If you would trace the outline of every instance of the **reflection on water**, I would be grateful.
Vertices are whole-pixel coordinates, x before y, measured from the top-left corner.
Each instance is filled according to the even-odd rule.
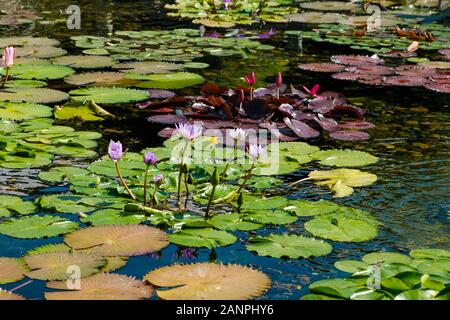
[[[450,130],[450,102],[448,96],[414,88],[381,88],[368,87],[349,82],[333,80],[327,75],[304,72],[295,68],[298,63],[310,60],[327,60],[331,54],[349,52],[343,47],[330,47],[323,44],[304,43],[302,55],[279,37],[268,42],[279,48],[273,52],[244,59],[232,59],[204,58],[212,67],[203,71],[206,78],[224,85],[237,85],[242,73],[254,70],[261,81],[274,81],[270,77],[280,71],[284,72],[285,81],[299,85],[320,83],[322,90],[335,90],[344,93],[351,101],[367,110],[367,119],[378,126],[371,131],[372,139],[364,142],[340,142],[324,138],[310,143],[326,147],[352,148],[371,152],[381,158],[379,162],[363,169],[378,174],[378,182],[369,187],[359,189],[350,197],[337,200],[341,203],[370,211],[385,225],[376,239],[363,243],[333,243],[333,251],[330,255],[309,260],[284,260],[257,256],[244,248],[247,233],[237,233],[241,241],[231,246],[214,250],[200,249],[196,251],[196,257],[189,261],[218,261],[252,265],[268,273],[274,281],[272,289],[262,298],[295,299],[306,293],[308,284],[312,281],[341,274],[332,266],[336,260],[357,258],[373,250],[397,250],[404,251],[419,247],[435,247],[450,248],[449,219],[450,162],[449,152]],[[29,34],[56,37],[68,45],[68,37],[81,34],[106,35],[116,30],[142,30],[146,29],[191,26],[187,23],[171,20],[162,14],[163,1],[115,1],[108,0],[86,1],[77,1],[82,11],[82,29],[68,31],[65,27],[65,16],[59,13],[73,2],[69,0],[55,1],[21,1],[1,0],[0,9],[21,11],[32,22],[9,27],[0,25],[0,36]],[[109,137],[119,138],[135,151],[161,142],[156,136],[157,128],[150,126],[136,114],[123,114],[128,119],[120,122],[102,124],[98,127],[84,126],[86,130],[98,129],[106,136],[98,151],[104,153]],[[42,187],[41,182],[36,178],[37,170],[2,170],[0,172],[0,193],[38,195]],[[177,246],[171,245],[160,253],[159,259],[149,256],[135,257],[119,272],[141,277],[149,270],[178,261],[186,262],[189,257],[176,254]],[[17,240],[0,235],[0,256],[21,256],[30,248],[49,242],[61,242],[57,237],[47,240]],[[306,183],[289,190],[289,197],[294,198],[302,197],[314,199],[331,199],[328,190]],[[306,234],[302,227],[305,220],[300,219],[295,225],[279,227],[267,227],[257,231],[260,235],[286,232],[298,234]],[[21,292],[30,298],[41,298],[45,283],[35,280],[32,285],[23,288]],[[185,91],[191,93],[198,93],[198,87]],[[295,176],[303,175],[306,171],[300,170]]]

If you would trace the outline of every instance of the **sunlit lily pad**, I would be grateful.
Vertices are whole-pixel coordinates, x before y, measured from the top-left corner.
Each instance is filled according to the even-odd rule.
[[[81,277],[87,277],[96,273],[100,272],[100,268],[106,264],[106,259],[95,255],[80,253],[58,252],[53,253],[43,253],[30,256],[25,256],[24,259],[31,271],[27,272],[27,276],[34,279],[45,280],[66,280],[70,277],[70,273],[68,273],[68,268],[72,266],[76,266],[79,268]]]
[[[0,101],[20,102],[35,103],[54,103],[64,101],[68,99],[69,95],[64,92],[52,89],[44,88],[7,88],[9,89],[0,90]]]
[[[244,204],[242,205],[242,209],[245,210],[266,210],[283,208],[287,203],[287,199],[281,196],[270,197],[266,198],[260,198],[253,196],[244,196]]]
[[[36,207],[32,201],[24,201],[21,197],[15,196],[4,195],[0,195],[0,217],[8,217],[14,214],[28,214],[33,213],[36,209]]]
[[[5,84],[5,88],[37,88],[46,87],[47,85],[47,83],[43,81],[35,80],[10,80]]]
[[[124,72],[131,72],[137,74],[164,74],[169,73],[173,71],[181,69],[184,67],[182,64],[178,64],[166,62],[148,61],[150,62],[135,62],[119,64],[113,66],[113,68],[118,69]]]
[[[375,163],[378,161],[378,158],[366,152],[347,149],[344,150],[332,149],[333,150],[319,151],[310,155],[311,158],[315,160],[319,160],[321,165],[333,166],[344,167],[348,167],[363,166]]]
[[[109,209],[102,209],[104,210],[99,210],[81,219],[81,222],[91,224],[94,226],[118,224],[138,224],[148,219],[145,215],[128,214],[119,210]]]
[[[146,77],[146,81],[139,84],[136,86],[143,88],[166,89],[179,89],[192,86],[203,83],[205,80],[202,76],[197,74],[186,72],[177,72],[175,73],[150,75]]]
[[[381,262],[386,263],[399,263],[409,265],[411,262],[411,258],[405,255],[395,252],[372,252],[374,253],[365,254],[367,255],[363,256],[362,261],[368,264],[381,263]]]
[[[338,216],[319,216],[305,223],[304,228],[315,236],[336,241],[351,242],[360,242],[369,240],[377,236],[378,232],[376,226],[366,221],[337,215]]]
[[[0,38],[0,47],[13,46],[57,46],[60,44],[58,40],[44,37],[37,37],[26,36],[22,37],[8,37]]]
[[[66,66],[54,65],[18,65],[11,69],[11,77],[19,79],[36,80],[48,80],[61,79],[76,72],[71,68]]]
[[[149,98],[149,93],[145,91],[125,88],[105,87],[92,87],[88,88],[78,89],[70,91],[71,98],[77,101],[93,100],[97,103],[102,104],[115,104],[136,102],[145,100]],[[1,100],[1,94],[0,97]]]
[[[340,260],[342,261],[337,261],[334,265],[336,268],[342,271],[350,273],[354,273],[366,270],[369,266],[367,263],[355,260]]]
[[[316,202],[304,200],[289,200],[288,205],[284,209],[285,211],[294,212],[298,216],[313,216],[330,213],[336,211],[339,207],[339,205],[329,201],[324,200],[314,201]]]
[[[0,257],[0,284],[4,284],[18,281],[24,278],[25,274],[28,270],[23,260],[14,258]]]
[[[249,222],[244,220],[242,215],[235,213],[231,214],[224,214],[216,215],[209,220],[208,219],[208,223],[219,229],[226,230],[241,230],[245,231],[254,230],[263,226],[257,223]]]
[[[8,220],[0,224],[0,233],[13,237],[20,238],[39,238],[50,237],[59,235],[74,231],[78,227],[77,223],[58,217],[47,215],[43,216],[28,216],[17,219]]]
[[[275,257],[276,258],[286,257],[293,258],[309,258],[313,256],[321,256],[330,253],[332,249],[331,245],[323,241],[296,235],[283,235],[271,234],[267,237],[253,237],[249,239],[250,244],[245,247],[251,251],[256,251],[259,255]]]
[[[102,273],[85,278],[83,278],[81,287],[80,289],[68,290],[66,282],[59,281],[57,282],[48,282],[46,287],[53,289],[59,289],[65,291],[48,292],[44,293],[47,300],[131,300],[148,299],[153,293],[152,287],[139,280],[125,275]]]
[[[120,72],[90,72],[88,73],[82,73],[71,75],[65,78],[64,81],[72,85],[78,86],[89,85],[103,86],[112,85],[116,85],[122,82],[124,78],[124,74]]]
[[[168,240],[166,234],[160,230],[152,227],[141,225],[108,225],[104,226],[86,228],[70,234],[65,237],[66,244],[75,249],[97,254],[104,256],[130,256],[141,255],[159,250],[168,245]]]
[[[6,103],[0,102],[0,118],[4,120],[23,120],[44,117],[52,117],[52,109],[44,105],[24,103]]]
[[[0,289],[0,301],[5,300],[26,300],[23,296],[10,292]]]
[[[357,291],[366,288],[361,283],[355,280],[349,279],[325,279],[327,280],[322,280],[312,283],[309,288],[311,292],[318,294],[323,294],[329,296],[340,298],[350,298],[351,295]]]
[[[61,48],[53,46],[35,45],[37,46],[25,46],[16,48],[16,57],[38,58],[50,58],[57,57],[65,55],[67,51]]]
[[[113,65],[114,61],[111,57],[103,56],[95,56],[91,55],[83,56],[70,56],[66,56],[60,57],[53,59],[53,63],[57,65],[62,65],[82,69],[93,69],[104,68],[109,67]]]
[[[234,243],[237,239],[235,236],[227,232],[219,230],[215,230],[211,228],[192,228],[188,229],[183,229],[178,232],[168,235],[170,242],[180,245],[190,247],[201,247],[214,248],[220,246],[226,246]]]
[[[271,281],[269,277],[263,273],[240,265],[227,265],[211,263],[198,263],[187,265],[173,265],[152,271],[145,276],[145,280],[158,287],[175,287],[165,290],[157,290],[157,293],[160,298],[168,300],[233,300],[250,299],[258,296],[262,294],[270,287]]]
[[[432,248],[426,248],[422,249],[417,249],[413,250],[410,252],[410,256],[417,259],[423,258],[428,259],[432,259],[445,258],[450,259],[450,251],[442,249]]]
[[[246,214],[245,219],[252,222],[262,224],[272,224],[276,225],[281,224],[288,224],[296,222],[298,218],[285,211],[281,210],[274,210],[276,211],[268,210],[256,210]]]

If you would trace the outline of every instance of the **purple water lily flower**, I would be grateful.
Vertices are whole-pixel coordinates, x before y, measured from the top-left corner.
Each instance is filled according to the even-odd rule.
[[[231,5],[232,0],[223,0],[225,10],[228,10],[230,3]]]
[[[181,251],[177,254],[179,258],[184,259],[192,259],[196,258],[195,252],[196,250],[192,248],[185,248],[181,250],[179,250]]]
[[[219,38],[220,34],[215,31],[210,33],[205,33],[204,37],[215,38]]]
[[[162,174],[159,174],[153,177],[153,181],[155,184],[159,184],[163,181],[164,177]]]
[[[277,34],[277,32],[275,28],[270,28],[269,30],[261,33],[257,35],[260,39],[267,39]]]
[[[176,130],[184,139],[188,140],[192,140],[200,136],[201,136],[203,130],[202,126],[198,124],[180,123],[176,125]]]
[[[145,164],[150,165],[155,165],[157,160],[157,158],[155,154],[151,152],[147,152],[144,156],[144,160]]]
[[[115,142],[112,140],[111,139],[108,149],[108,154],[111,160],[115,161],[115,162],[120,160],[123,156],[123,152],[122,145],[120,141]]]
[[[249,147],[249,155],[253,162],[265,156],[266,154],[266,150],[262,145],[252,144]]]

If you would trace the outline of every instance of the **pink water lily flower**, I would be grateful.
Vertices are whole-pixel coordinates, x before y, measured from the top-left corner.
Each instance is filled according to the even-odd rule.
[[[14,64],[14,60],[16,56],[16,50],[14,47],[10,46],[5,48],[3,54],[3,59],[4,66],[6,66],[8,68],[12,67]]]
[[[303,89],[312,96],[316,97],[318,96],[317,94],[319,90],[320,87],[319,84],[315,84],[311,89],[309,89],[305,86],[303,86]]]
[[[256,82],[256,76],[254,72],[252,71],[250,75],[249,76],[245,75],[243,76],[246,82],[249,86],[253,86]]]
[[[276,80],[276,84],[277,88],[281,88],[283,83],[282,76],[283,75],[279,72]]]
[[[416,51],[419,47],[419,42],[417,41],[413,41],[408,47],[406,50],[408,52],[412,52]]]

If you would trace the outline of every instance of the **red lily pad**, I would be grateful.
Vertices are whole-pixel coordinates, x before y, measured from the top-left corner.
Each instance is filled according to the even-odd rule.
[[[152,89],[148,89],[147,92],[149,92],[151,100],[152,99],[166,99],[174,97],[176,94],[175,92],[167,90]]]
[[[339,72],[343,71],[345,67],[341,65],[332,63],[305,63],[307,64],[302,64],[298,65],[298,68],[302,69],[302,70],[318,72],[328,72],[332,73]]]
[[[318,124],[325,130],[331,132],[331,131],[335,131],[339,129],[339,126],[337,122],[333,119],[322,116],[324,115],[319,114],[318,116],[314,118],[314,121]]]
[[[377,75],[371,74],[363,74],[351,72],[343,72],[341,73],[333,74],[332,76],[334,79],[341,80],[355,81],[360,80],[365,80],[367,81],[377,79],[381,76]]]
[[[392,76],[384,78],[383,83],[385,84],[397,86],[412,86],[410,87],[417,86],[422,86],[426,83],[426,79],[419,76],[414,77],[410,76]]]
[[[380,65],[367,65],[369,66],[364,66],[350,67],[346,68],[346,71],[365,75],[389,75],[394,73],[395,69],[391,67]]]
[[[150,109],[149,112],[154,113],[164,113],[164,114],[173,112],[174,110],[175,109],[167,108],[161,108],[157,109]]]
[[[393,50],[388,52],[383,53],[379,54],[384,57],[393,57],[404,58],[413,57],[417,55],[415,52],[411,52],[399,50]]]
[[[171,137],[175,133],[176,129],[177,128],[168,127],[159,131],[158,134],[159,137],[167,139]]]
[[[371,137],[368,133],[360,131],[346,130],[338,130],[340,131],[335,131],[330,133],[329,135],[333,138],[338,140],[351,141],[363,140],[367,140]]]
[[[429,82],[424,85],[427,89],[442,93],[450,93],[450,83],[434,82]]]
[[[173,125],[177,123],[183,123],[188,122],[188,119],[183,115],[176,115],[171,114],[167,115],[156,115],[148,117],[147,120],[150,122],[162,124],[171,124]]]
[[[379,58],[372,57],[359,55],[335,55],[331,57],[331,60],[335,63],[346,65],[355,66],[361,66],[368,65],[381,64],[385,61]]]
[[[357,81],[360,83],[368,85],[382,86],[384,84],[383,79],[382,77],[376,77],[378,78],[368,79],[358,79]]]
[[[433,76],[437,73],[436,69],[430,68],[421,67],[416,65],[401,65],[397,67],[396,66],[395,70],[398,75],[404,76],[417,77],[417,76],[422,77],[428,77]]]
[[[347,122],[340,123],[339,126],[340,128],[345,129],[363,130],[368,129],[374,128],[376,126],[372,123],[367,121],[345,121]]]
[[[321,134],[320,133],[305,123],[294,119],[284,118],[284,121],[289,128],[298,136],[301,138],[313,138],[317,137]]]

